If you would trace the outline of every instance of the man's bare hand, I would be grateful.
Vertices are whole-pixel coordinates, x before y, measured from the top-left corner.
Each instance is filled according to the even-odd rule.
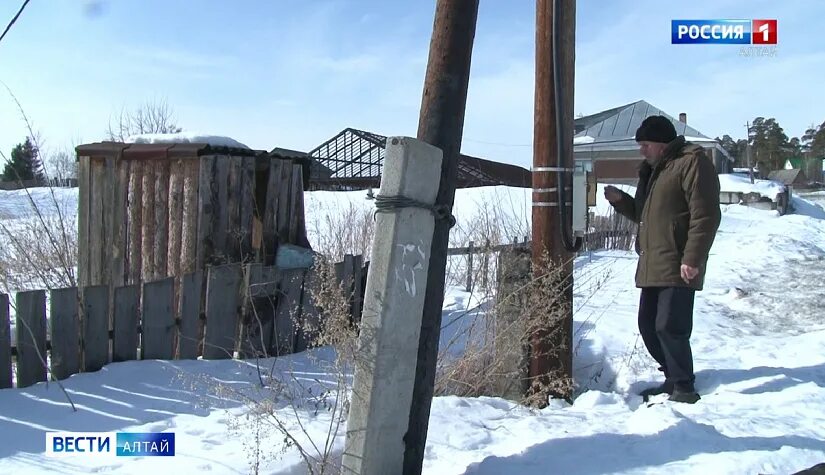
[[[681,276],[685,283],[688,284],[698,275],[699,269],[695,267],[692,267],[688,265],[682,264],[680,270]]]
[[[604,194],[605,198],[612,204],[616,203],[622,199],[623,193],[617,188],[611,185],[605,186]]]

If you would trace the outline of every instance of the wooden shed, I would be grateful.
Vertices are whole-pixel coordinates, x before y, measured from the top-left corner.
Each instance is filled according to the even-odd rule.
[[[288,243],[309,247],[306,236],[303,200],[304,183],[302,167],[299,158],[250,149],[213,146],[205,143],[135,144],[112,142],[101,142],[78,146],[79,174],[78,236],[79,240],[78,281],[80,286],[101,285],[118,286],[160,279],[205,270],[208,265],[236,262],[273,264],[278,245]]]

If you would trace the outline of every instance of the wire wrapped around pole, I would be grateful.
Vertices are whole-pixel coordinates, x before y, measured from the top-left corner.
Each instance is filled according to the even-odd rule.
[[[445,219],[449,220],[451,229],[456,223],[456,219],[451,213],[449,207],[445,205],[431,204],[426,203],[402,196],[386,196],[378,194],[374,198],[376,210],[374,215],[380,212],[388,213],[400,209],[413,207],[430,211],[437,220]]]

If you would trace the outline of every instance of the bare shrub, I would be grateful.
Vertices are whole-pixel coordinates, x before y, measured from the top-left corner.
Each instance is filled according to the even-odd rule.
[[[572,279],[564,274],[564,267],[544,255],[537,266],[531,266],[529,250],[520,252],[515,251],[499,270],[500,285],[495,291],[495,303],[482,304],[459,318],[470,316],[469,323],[442,347],[437,375],[436,394],[442,395],[449,394],[468,397],[484,395],[515,396],[527,392],[533,396],[521,399],[523,403],[535,405],[538,399],[546,399],[548,394],[571,394],[573,381],[563,375],[553,374],[546,379],[530,381],[526,374],[528,353],[550,359],[561,358],[570,349],[562,337],[570,304],[563,297],[570,289]]]
[[[63,288],[76,285],[77,240],[76,221],[74,217],[67,216],[63,218],[46,217],[38,218],[25,218],[13,220],[0,220],[0,239],[3,243],[0,247],[0,292],[9,293],[27,290]],[[61,228],[65,229],[66,233],[61,236]]]
[[[523,203],[514,201],[511,194],[496,190],[492,193],[484,193],[476,200],[473,214],[465,217],[459,216],[456,226],[451,230],[449,241],[451,249],[468,247],[471,241],[476,250],[482,252],[473,256],[472,282],[492,281],[495,275],[495,259],[489,248],[512,243],[514,239],[520,242],[531,235],[531,218]],[[465,254],[451,257],[448,261],[446,275],[446,285],[460,286],[465,284],[471,257]],[[488,261],[486,268],[483,264],[485,257]],[[482,273],[486,270],[486,278]]]
[[[212,392],[221,397],[243,401],[243,413],[231,417],[228,424],[230,432],[241,437],[247,455],[251,473],[260,473],[268,462],[290,450],[297,451],[308,474],[341,473],[343,431],[349,410],[352,385],[352,376],[357,356],[357,327],[350,319],[350,299],[335,275],[334,267],[330,261],[318,261],[313,269],[311,283],[306,289],[313,310],[310,315],[302,314],[307,309],[292,309],[293,320],[299,332],[310,336],[310,349],[317,351],[306,353],[311,369],[294,360],[273,359],[268,369],[263,367],[263,360],[255,360],[259,384],[239,388],[215,381],[211,382]]]
[[[48,186],[49,194],[45,203],[38,202],[24,183],[23,177],[17,175],[17,182],[27,199],[28,211],[20,218],[20,210],[13,210],[14,218],[0,215],[0,292],[10,294],[17,291],[72,287],[76,285],[77,241],[77,226],[65,203],[60,202],[52,186]],[[37,150],[43,150],[40,135],[36,133],[20,102],[7,85],[2,83],[17,107],[29,133],[28,138]],[[48,363],[48,357],[38,350],[37,354],[43,368],[48,372],[49,378],[58,385],[75,412],[76,407],[62,383],[54,376]],[[47,183],[52,183],[49,164],[41,164]],[[30,338],[35,339],[30,327],[22,320],[21,321]],[[0,157],[7,163],[9,159],[0,150]],[[13,299],[10,304],[16,313],[16,307]],[[51,207],[54,213],[50,213],[47,207]]]
[[[374,210],[372,203],[365,200],[364,204],[358,204],[354,202],[344,201],[329,205],[327,201],[322,204],[315,204],[309,208],[307,218],[308,233],[313,249],[334,261],[342,261],[346,254],[361,255],[368,261],[375,232]]]
[[[78,166],[74,154],[66,150],[58,150],[48,154],[44,159],[44,168],[49,170],[52,181],[56,181],[60,183],[67,183],[71,180],[76,180],[78,177]]]
[[[182,128],[178,126],[173,110],[167,103],[165,99],[155,99],[146,102],[142,105],[132,110],[122,109],[114,121],[110,118],[106,134],[108,139],[113,141],[124,142],[131,136],[142,134],[172,134],[181,132]]]
[[[19,192],[25,195],[28,206],[25,212],[17,209],[14,220],[0,215],[0,290],[8,294],[14,291],[45,288],[70,287],[76,285],[77,247],[77,227],[75,214],[70,212],[66,203],[60,201],[53,187],[48,186],[49,193],[45,201],[37,201],[31,191],[23,186],[23,180],[17,177],[21,188]],[[42,150],[40,135],[36,134],[22,106],[10,89],[6,87],[9,94],[16,104],[29,132],[29,137],[37,150]],[[44,163],[44,172],[47,179],[54,176],[48,163]],[[9,160],[0,150],[0,157],[5,161]]]

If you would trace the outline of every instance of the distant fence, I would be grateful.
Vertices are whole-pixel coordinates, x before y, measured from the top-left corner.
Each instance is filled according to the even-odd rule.
[[[27,188],[50,187],[60,187],[67,188],[78,187],[78,180],[75,178],[49,178],[44,181],[42,180],[32,180],[0,181],[0,190],[11,191]]]
[[[470,291],[473,287],[476,271],[480,270],[481,286],[487,288],[489,271],[490,255],[517,248],[529,248],[532,244],[526,235],[520,243],[518,238],[514,237],[511,244],[493,245],[491,246],[489,242],[479,245],[472,240],[467,247],[453,248],[448,249],[448,256],[467,255],[466,276],[466,290]],[[630,250],[633,244],[634,234],[631,230],[607,230],[588,233],[584,236],[581,252],[608,249]],[[475,255],[481,255],[480,269],[475,268]]]
[[[303,351],[311,346],[314,336],[304,329],[317,327],[306,323],[317,323],[318,309],[309,290],[315,276],[312,268],[279,269],[273,266],[229,264],[209,268],[205,276],[200,271],[180,278],[181,305],[176,309],[174,277],[116,288],[111,299],[108,285],[49,290],[50,316],[46,321],[46,289],[16,293],[16,340],[11,344],[8,295],[0,293],[0,389],[12,387],[12,368],[16,366],[17,388],[27,387],[47,379],[47,369],[57,379],[63,379],[77,373],[97,371],[110,362],[155,359],[223,359],[236,357],[273,356]],[[344,261],[335,265],[337,279],[348,284],[344,288],[350,298],[352,320],[360,320],[365,273],[361,256],[346,256]]]

